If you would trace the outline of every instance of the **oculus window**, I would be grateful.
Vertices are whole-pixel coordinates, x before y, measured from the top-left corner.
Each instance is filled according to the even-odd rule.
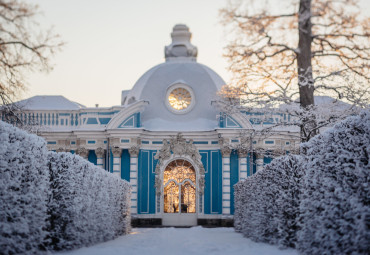
[[[191,110],[195,103],[195,98],[192,89],[188,86],[184,84],[175,84],[177,85],[170,86],[167,91],[166,98],[166,104],[169,110],[172,112],[179,114],[187,113]]]

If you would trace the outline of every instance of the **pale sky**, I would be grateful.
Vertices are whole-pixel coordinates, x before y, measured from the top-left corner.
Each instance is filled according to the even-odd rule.
[[[88,107],[93,107],[97,104],[106,107],[120,104],[121,96],[121,91],[131,89],[135,83],[147,70],[156,65],[164,62],[164,46],[171,43],[170,34],[174,25],[179,23],[186,24],[192,33],[192,43],[198,47],[198,62],[206,65],[216,71],[227,83],[231,76],[226,70],[227,64],[226,60],[222,57],[223,49],[227,44],[227,39],[218,14],[219,9],[226,6],[228,0],[27,0],[38,5],[43,13],[37,20],[45,30],[52,26],[66,44],[61,52],[57,53],[53,60],[54,70],[47,74],[41,73],[33,73],[28,76],[28,90],[19,98],[22,99],[37,95],[62,95],[71,100],[82,104]],[[364,14],[370,9],[370,0],[361,0]]]
[[[48,74],[40,73],[35,73],[28,76],[29,89],[21,97],[26,98],[36,95],[60,95],[89,107],[93,107],[97,103],[101,106],[111,106],[120,104],[122,90],[131,89],[140,76],[153,66],[164,62],[164,46],[171,43],[170,34],[174,25],[180,23],[186,24],[192,33],[192,43],[198,47],[198,62],[206,65],[213,69],[227,82],[229,76],[226,70],[227,62],[222,56],[223,48],[226,44],[224,29],[219,22],[218,10],[226,5],[227,0],[101,0],[32,0],[33,3],[37,3],[44,14],[37,19],[43,27],[54,26],[54,30],[67,43],[61,52],[57,53],[53,60],[54,70]]]

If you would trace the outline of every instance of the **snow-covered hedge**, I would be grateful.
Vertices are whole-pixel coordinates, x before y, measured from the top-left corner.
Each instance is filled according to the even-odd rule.
[[[235,208],[234,223],[236,231],[243,233],[247,237],[258,242],[265,242],[273,244],[279,244],[284,247],[294,247],[296,239],[297,226],[297,222],[299,214],[299,200],[301,181],[303,173],[301,166],[302,160],[301,156],[289,155],[274,160],[261,171],[234,186],[235,192]]]
[[[370,247],[370,167],[370,112],[366,111],[359,116],[348,118],[323,134],[314,138],[301,147],[308,159],[306,165],[307,173],[304,179],[303,195],[301,205],[301,229],[298,236],[298,248],[304,254],[368,254]]]
[[[51,188],[52,192],[49,201],[50,227],[50,246],[56,250],[60,250],[69,249],[100,242],[112,239],[129,231],[130,229],[130,185],[125,181],[88,162],[81,157],[67,153],[60,153],[50,152],[48,157],[49,163]]]
[[[40,138],[35,135],[31,135],[19,129],[0,121],[0,254],[37,254],[43,245],[44,240],[47,234],[46,230],[47,216],[47,202],[49,187],[49,172],[47,168],[47,151],[44,139]]]
[[[41,253],[45,250],[58,250],[75,248],[111,239],[130,230],[130,185],[125,181],[109,173],[78,156],[67,153],[48,152],[45,140],[0,121],[0,254],[36,254]]]
[[[370,112],[367,111],[358,116],[347,119],[301,146],[302,156],[285,156],[274,160],[260,172],[235,185],[235,209],[234,222],[236,230],[255,241],[266,242],[279,245],[283,247],[297,247],[302,254],[368,254],[370,246],[370,144]]]

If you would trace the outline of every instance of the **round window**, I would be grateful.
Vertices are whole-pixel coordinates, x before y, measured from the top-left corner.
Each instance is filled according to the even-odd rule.
[[[168,89],[166,99],[166,103],[168,107],[172,112],[177,113],[185,113],[191,110],[191,109],[194,104],[195,99],[194,98],[192,90],[187,86],[185,86],[181,84],[182,85],[178,85],[172,86]]]

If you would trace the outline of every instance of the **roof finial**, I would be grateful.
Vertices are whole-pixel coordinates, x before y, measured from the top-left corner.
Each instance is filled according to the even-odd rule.
[[[166,61],[179,60],[196,61],[197,53],[197,47],[196,47],[190,43],[191,35],[187,26],[182,24],[175,25],[171,34],[172,42],[171,44],[165,47],[165,55]]]

